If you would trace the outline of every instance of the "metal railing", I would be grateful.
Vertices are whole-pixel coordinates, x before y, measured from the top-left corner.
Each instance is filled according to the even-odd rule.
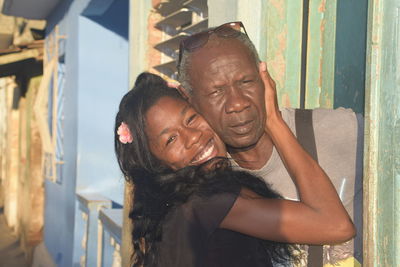
[[[117,209],[113,209],[111,200],[101,195],[97,194],[78,193],[77,198],[84,222],[84,234],[82,240],[82,246],[84,253],[81,257],[80,262],[82,267],[86,266],[89,267],[95,266],[100,267],[106,266],[119,267],[121,266],[121,256],[120,252],[122,227],[122,208]]]

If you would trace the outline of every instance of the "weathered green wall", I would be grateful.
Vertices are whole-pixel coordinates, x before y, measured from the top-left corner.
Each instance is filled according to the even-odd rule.
[[[357,112],[363,112],[364,102],[365,62],[365,53],[367,9],[367,0],[357,1],[337,1],[309,0],[307,35],[303,41],[302,31],[303,23],[303,1],[268,0],[263,2],[261,18],[266,22],[260,26],[266,30],[260,32],[260,54],[266,57],[271,74],[277,84],[278,93],[281,106],[294,107],[301,107],[301,72],[302,64],[305,64],[305,108],[312,108],[321,107],[332,108],[342,106],[351,108]],[[306,40],[306,60],[302,63],[302,44]]]
[[[400,266],[400,146],[400,44],[400,0],[372,0],[369,7],[366,80],[365,101],[366,99],[365,111],[366,123],[364,175],[364,266]]]
[[[305,104],[305,108],[314,108],[318,107],[333,108],[334,75],[335,40],[336,20],[336,1],[329,1],[323,0],[313,1],[311,0],[309,8],[309,16],[307,56]]]
[[[277,85],[278,95],[281,106],[286,107],[300,107],[300,79],[301,57],[302,13],[302,5],[300,1],[288,1],[270,0],[266,5],[264,11],[266,13],[265,17],[266,21],[265,26],[267,28],[266,43],[266,56],[269,70]]]

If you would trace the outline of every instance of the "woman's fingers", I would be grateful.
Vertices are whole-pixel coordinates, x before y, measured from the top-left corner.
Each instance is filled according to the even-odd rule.
[[[176,88],[176,89],[181,85],[177,82],[171,81],[167,81],[167,86],[172,88]]]
[[[267,67],[265,62],[261,62],[259,65],[259,73],[262,79],[264,85],[265,91],[265,101],[267,117],[268,120],[268,116],[277,115],[279,114],[279,107],[277,99],[276,86],[275,82],[273,80],[269,74]]]

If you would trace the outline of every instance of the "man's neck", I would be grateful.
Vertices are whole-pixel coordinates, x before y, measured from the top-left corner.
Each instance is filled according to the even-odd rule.
[[[228,152],[237,163],[240,167],[253,170],[260,169],[265,165],[271,156],[273,149],[273,144],[271,139],[267,133],[264,133],[257,143],[253,146],[248,148],[240,149],[228,147]]]

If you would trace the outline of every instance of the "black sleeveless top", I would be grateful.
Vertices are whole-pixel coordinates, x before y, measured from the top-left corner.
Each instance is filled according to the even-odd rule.
[[[186,203],[175,208],[166,216],[163,228],[162,240],[156,244],[156,257],[153,263],[147,266],[178,267],[249,267],[263,267],[272,266],[271,259],[264,249],[259,239],[236,232],[224,229],[218,228],[220,224],[233,205],[240,191],[239,185],[234,193],[219,193],[210,197],[206,197],[192,196]]]

